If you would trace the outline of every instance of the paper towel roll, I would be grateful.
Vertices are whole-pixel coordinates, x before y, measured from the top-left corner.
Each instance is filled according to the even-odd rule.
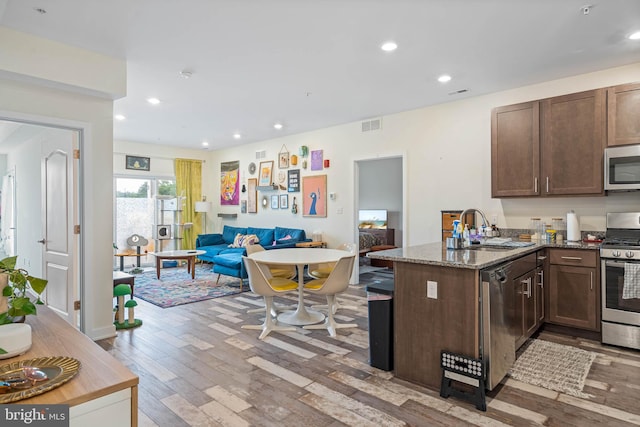
[[[567,241],[580,241],[581,237],[580,228],[578,218],[574,211],[570,211],[567,215]]]

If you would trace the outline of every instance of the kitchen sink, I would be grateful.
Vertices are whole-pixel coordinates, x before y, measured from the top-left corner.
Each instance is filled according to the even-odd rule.
[[[477,251],[484,251],[497,252],[511,250],[516,249],[516,247],[510,246],[487,245],[472,245],[472,246],[465,248],[465,249]]]

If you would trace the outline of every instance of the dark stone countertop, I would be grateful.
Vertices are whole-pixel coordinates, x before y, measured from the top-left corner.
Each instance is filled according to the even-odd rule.
[[[567,242],[557,243],[536,243],[531,246],[509,249],[492,250],[462,249],[447,249],[444,242],[436,242],[432,243],[367,253],[367,257],[398,262],[405,262],[419,264],[436,265],[447,267],[473,269],[482,269],[518,258],[524,255],[546,248],[559,248],[589,250],[600,250],[600,243]]]

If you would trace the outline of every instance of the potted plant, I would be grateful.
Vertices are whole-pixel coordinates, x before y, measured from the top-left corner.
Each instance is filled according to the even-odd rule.
[[[0,288],[1,292],[0,301],[0,329],[4,325],[13,323],[22,319],[28,315],[36,314],[36,304],[43,304],[40,297],[47,284],[47,280],[31,276],[25,269],[20,268],[16,268],[17,256],[6,258],[0,261]],[[33,303],[27,294],[29,290],[33,291],[37,296],[37,301]],[[0,347],[0,354],[6,354],[5,350]]]

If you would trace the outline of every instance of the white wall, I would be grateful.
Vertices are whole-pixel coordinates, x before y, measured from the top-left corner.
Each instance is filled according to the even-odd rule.
[[[220,161],[240,160],[242,182],[246,181],[248,163],[255,160],[255,151],[266,149],[267,160],[276,160],[283,143],[294,154],[301,145],[307,145],[310,150],[323,149],[325,158],[331,159],[331,167],[319,173],[328,173],[328,192],[336,192],[338,196],[335,202],[330,201],[328,218],[307,218],[284,211],[259,210],[258,214],[239,214],[238,219],[224,221],[229,224],[263,226],[286,225],[303,228],[308,231],[322,230],[329,245],[334,246],[347,239],[354,228],[354,161],[405,155],[406,192],[405,197],[405,235],[407,246],[441,240],[441,209],[463,209],[471,207],[482,209],[489,215],[498,215],[498,227],[527,228],[531,216],[539,216],[546,220],[566,214],[572,208],[580,215],[582,229],[605,230],[605,212],[618,211],[640,211],[640,193],[613,194],[607,197],[575,197],[516,199],[491,199],[490,125],[492,108],[505,105],[640,80],[640,62],[632,65],[577,76],[396,114],[383,117],[382,131],[362,133],[358,122],[213,152],[215,160],[206,167],[218,172]],[[220,206],[220,212],[239,212],[239,208]],[[214,206],[219,197],[219,188],[212,187]],[[308,170],[301,172],[303,176],[312,173]]]
[[[0,50],[11,52],[11,61],[0,61],[0,117],[15,118],[84,129],[84,139],[82,149],[83,198],[81,207],[84,218],[82,233],[84,268],[84,293],[85,333],[94,340],[115,335],[112,314],[112,213],[113,99],[125,91],[126,67],[124,61],[103,58],[97,60],[96,54],[14,32],[8,37],[5,29],[0,29]],[[51,58],[64,58],[64,62],[56,60],[56,67],[51,66]],[[40,222],[31,226],[40,227]],[[92,73],[88,79],[86,73]]]

